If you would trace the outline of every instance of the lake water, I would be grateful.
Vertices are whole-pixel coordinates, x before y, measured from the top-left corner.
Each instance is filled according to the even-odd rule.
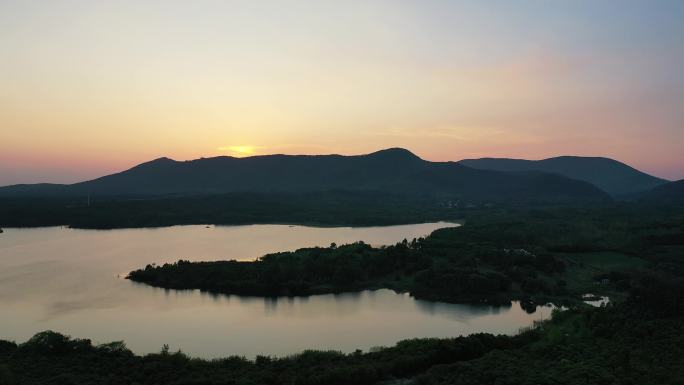
[[[172,262],[182,258],[191,260],[254,259],[267,253],[311,246],[326,246],[333,242],[340,244],[361,240],[373,245],[392,244],[403,239],[424,236],[438,228],[456,225],[447,223],[428,223],[411,225],[358,228],[322,228],[280,225],[220,226],[179,226],[153,229],[81,230],[64,228],[6,229],[0,236],[0,338],[23,342],[39,331],[52,330],[82,338],[91,338],[96,343],[124,340],[135,353],[158,352],[163,344],[169,344],[172,350],[181,349],[189,355],[208,358],[240,354],[251,358],[258,354],[281,355],[296,353],[305,349],[366,350],[375,346],[389,346],[402,339],[418,337],[450,337],[477,332],[512,333],[540,318],[548,318],[551,308],[539,308],[536,314],[527,314],[515,303],[510,307],[495,307],[460,305],[421,301],[387,290],[293,298],[272,298],[213,295],[196,291],[169,291],[131,282],[122,278],[130,271],[150,263]]]

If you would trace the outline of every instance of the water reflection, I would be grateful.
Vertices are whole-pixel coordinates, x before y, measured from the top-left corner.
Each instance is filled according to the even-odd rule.
[[[448,304],[439,302],[435,302],[418,300],[414,302],[420,310],[433,315],[438,314],[447,314],[456,319],[462,320],[467,319],[463,316],[466,314],[470,317],[474,316],[493,315],[499,314],[502,310],[510,310],[512,304],[499,305],[493,306],[469,304]]]
[[[164,343],[195,356],[216,357],[238,354],[252,357],[258,354],[286,355],[308,349],[335,349],[349,352],[381,345],[392,345],[398,340],[416,337],[444,337],[477,332],[514,333],[521,327],[528,325],[539,316],[527,314],[518,307],[482,307],[418,301],[407,295],[384,290],[299,297],[280,297],[272,298],[217,295],[195,290],[165,290],[131,282],[116,276],[152,262],[163,263],[179,260],[253,259],[266,253],[309,246],[347,243],[361,239],[372,244],[388,244],[407,238],[423,236],[448,223],[368,228],[316,228],[269,225],[224,227],[182,226],[158,229],[137,229],[106,231],[89,231],[58,228],[24,229],[6,229],[0,240],[0,338],[25,341],[36,332],[49,329],[100,342],[123,340],[137,353],[156,352]]]

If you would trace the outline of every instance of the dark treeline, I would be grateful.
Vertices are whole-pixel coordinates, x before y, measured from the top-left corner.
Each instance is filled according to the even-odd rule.
[[[554,313],[553,321],[544,323],[531,342],[519,349],[496,349],[476,359],[434,366],[425,373],[418,376],[413,383],[417,385],[476,384],[641,384],[684,384],[684,279],[673,278],[668,274],[642,276],[638,278],[630,296],[625,302],[604,308],[580,310],[576,309]]]
[[[132,197],[92,197],[89,204],[88,197],[18,198],[0,198],[0,227],[23,227],[63,225],[78,228],[93,228],[100,229],[134,227],[152,227],[191,224],[247,224],[274,223],[359,226],[400,224],[458,219],[463,216],[463,210],[452,206],[448,198],[423,197],[370,192],[328,191],[307,193],[237,193],[158,198]]]
[[[53,332],[41,332],[22,345],[0,340],[0,383],[5,385],[56,384],[171,384],[175,385],[252,384],[317,384],[321,385],[399,383],[422,384],[501,384],[505,385],[534,384],[635,384],[643,385],[682,384],[684,371],[684,282],[665,272],[656,276],[643,275],[636,278],[629,298],[621,303],[602,308],[574,307],[562,312],[554,312],[554,318],[515,336],[498,336],[479,334],[449,339],[418,339],[402,341],[393,347],[370,351],[347,354],[331,351],[309,351],[283,358],[259,356],[254,360],[237,357],[209,360],[191,358],[180,352],[170,352],[164,347],[160,353],[138,356],[129,351],[122,341],[95,346],[88,340],[75,339]]]
[[[565,265],[552,257],[528,255],[518,251],[511,253],[511,258],[485,261],[476,265],[472,258],[431,258],[424,250],[427,243],[423,238],[387,247],[375,248],[361,242],[338,247],[301,249],[296,251],[268,255],[254,262],[223,261],[215,262],[190,262],[181,260],[176,263],[159,266],[148,265],[145,269],[134,271],[129,274],[128,279],[160,287],[176,289],[199,289],[217,293],[264,296],[301,295],[383,288],[408,291],[417,298],[455,302],[474,302],[505,303],[511,301],[513,283],[520,284],[526,294],[562,294],[547,285],[538,275],[542,274],[550,279],[562,272]]]
[[[309,351],[283,358],[257,356],[255,360],[248,360],[243,357],[231,357],[209,361],[191,358],[180,352],[170,353],[166,347],[158,354],[151,354],[141,357],[130,352],[122,341],[94,346],[90,340],[75,339],[53,332],[48,331],[37,334],[27,342],[19,345],[5,341],[0,342],[0,380],[3,385],[22,384],[251,384],[257,385],[276,384],[371,384],[381,379],[414,376],[437,364],[444,364],[477,358],[494,349],[509,349],[522,346],[534,338],[532,331],[513,337],[478,334],[450,339],[419,339],[402,341],[393,347],[365,353],[358,351],[349,355],[334,351]]]
[[[310,248],[267,255],[254,262],[221,261],[217,262],[180,262],[158,266],[151,265],[130,273],[129,279],[160,287],[176,289],[198,289],[219,293],[251,295],[301,295],[383,288],[409,292],[417,298],[455,302],[503,303],[516,299],[543,301],[577,296],[588,291],[624,291],[630,288],[630,275],[635,269],[658,264],[667,265],[679,256],[677,247],[684,244],[684,210],[671,208],[666,211],[632,206],[591,209],[505,210],[482,212],[469,218],[463,227],[436,230],[429,237],[400,242],[392,246],[375,248],[361,242],[348,245]]]

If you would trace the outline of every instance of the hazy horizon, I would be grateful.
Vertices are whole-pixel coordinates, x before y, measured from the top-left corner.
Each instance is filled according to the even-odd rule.
[[[80,182],[95,179],[99,177],[125,171],[140,164],[163,158],[167,158],[179,162],[196,160],[202,158],[211,158],[209,157],[203,157],[187,159],[178,159],[167,156],[159,156],[154,158],[145,160],[145,161],[131,165],[122,169],[107,171],[103,174],[93,175],[92,176],[79,179],[67,180],[40,180],[32,182],[24,182],[12,183],[15,184],[26,184],[45,183],[68,184]],[[383,150],[399,148],[400,147],[388,147],[369,152],[370,153],[352,154],[341,154],[337,153],[323,154],[302,154],[298,153],[292,154],[277,153],[269,154],[255,154],[243,155],[239,154],[217,155],[211,157],[222,156],[241,158],[256,156],[279,155],[290,155],[294,156],[303,155],[340,155],[347,156],[364,155]],[[570,156],[575,156],[570,154],[564,154],[546,158],[534,159],[526,159],[529,160],[540,160],[557,157]],[[403,148],[413,153],[421,158],[428,161],[433,161],[424,158],[409,149]],[[470,158],[465,158],[463,159],[459,159],[445,160],[456,162]],[[13,184],[2,184],[0,178],[0,187],[7,186]],[[639,171],[643,171],[631,165],[626,164],[635,168]],[[500,158],[498,157],[482,157],[485,158]],[[664,177],[660,177],[669,181],[670,179]]]
[[[81,0],[38,2],[0,1],[0,119],[0,185],[42,182],[72,183],[119,171],[162,156],[182,160],[222,155],[299,154],[362,154],[389,147],[405,147],[427,161],[444,161],[486,157],[541,159],[560,155],[601,156],[616,159],[649,174],[673,180],[684,179],[684,157],[680,156],[684,135],[684,43],[683,2],[673,0],[604,2],[494,1],[316,1],[145,1],[92,2]]]

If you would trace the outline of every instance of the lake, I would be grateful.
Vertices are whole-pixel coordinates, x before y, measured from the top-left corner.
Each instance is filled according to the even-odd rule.
[[[512,334],[536,320],[550,317],[550,307],[540,307],[535,314],[526,314],[516,302],[510,307],[458,305],[416,300],[408,295],[386,290],[289,298],[285,297],[273,298],[212,295],[195,290],[181,291],[159,289],[122,279],[128,272],[152,262],[160,264],[179,260],[251,260],[267,253],[311,246],[327,246],[333,242],[340,244],[362,240],[373,245],[389,244],[426,235],[438,228],[458,225],[441,222],[409,225],[357,228],[325,228],[279,225],[219,226],[179,226],[149,229],[85,230],[55,227],[27,229],[6,229],[0,236],[0,338],[23,342],[39,331],[52,330],[99,343],[122,340],[135,352],[141,354],[160,351],[163,343],[197,357],[211,358],[232,355],[287,355],[307,349],[332,349],[348,352],[392,345],[402,339],[418,337],[448,337],[480,332]]]

